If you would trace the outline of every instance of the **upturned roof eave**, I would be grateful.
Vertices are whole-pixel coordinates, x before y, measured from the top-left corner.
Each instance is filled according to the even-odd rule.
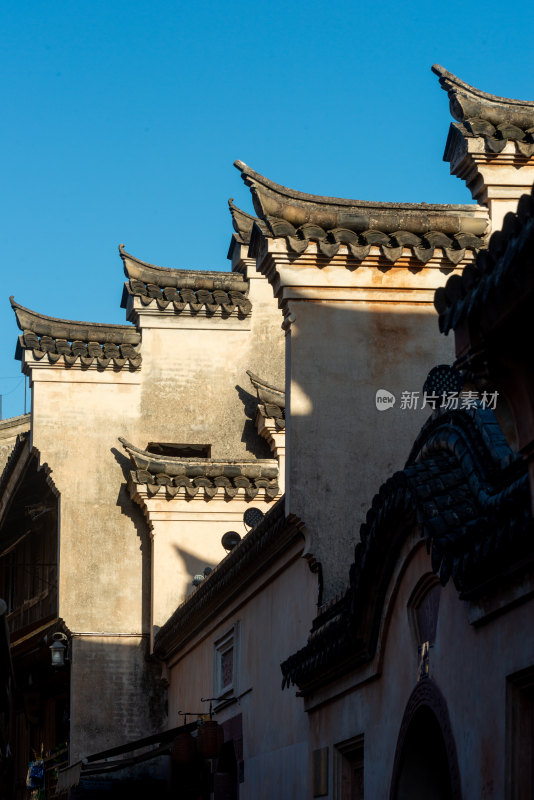
[[[506,123],[511,123],[523,127],[534,126],[534,101],[527,101],[494,95],[478,89],[465,82],[438,64],[434,64],[431,69],[438,77],[442,87],[449,95],[451,115],[458,121],[462,122],[468,119],[477,117],[491,122],[495,125]]]
[[[326,230],[345,228],[356,231],[374,229],[390,233],[401,230],[417,233],[423,233],[430,230],[442,230],[447,233],[469,232],[478,235],[483,235],[487,229],[488,219],[487,209],[473,204],[427,204],[372,202],[308,194],[287,188],[268,179],[253,170],[241,161],[236,161],[235,165],[241,172],[244,182],[251,190],[255,210],[260,218],[268,222],[272,219],[282,219],[296,226],[307,224],[318,225]]]
[[[135,446],[122,437],[118,438],[136,468],[145,470],[150,473],[156,475],[163,473],[174,476],[183,466],[228,467],[255,467],[255,466],[278,469],[278,463],[276,459],[220,459],[175,457],[171,456],[161,457]]]
[[[122,243],[119,247],[120,256],[122,260],[126,277],[131,280],[138,280],[148,284],[153,284],[159,287],[188,288],[234,288],[239,291],[245,291],[247,287],[243,285],[244,281],[242,275],[230,272],[211,270],[179,269],[154,265],[143,261],[128,253]]]
[[[10,302],[15,313],[18,326],[22,331],[31,331],[39,336],[49,336],[55,339],[65,339],[69,341],[92,341],[101,343],[130,344],[138,344],[141,338],[139,333],[133,326],[71,320],[51,317],[26,308],[15,301],[11,295]]]

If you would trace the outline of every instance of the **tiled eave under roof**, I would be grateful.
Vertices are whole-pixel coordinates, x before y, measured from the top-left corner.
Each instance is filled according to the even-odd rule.
[[[452,126],[452,130],[463,137],[480,137],[484,139],[487,151],[496,155],[503,150],[509,140],[514,141],[520,155],[529,158],[534,155],[534,102],[500,97],[483,92],[464,82],[437,64],[431,68],[439,78],[442,88],[448,93],[451,113],[457,123]]]
[[[372,246],[380,247],[385,257],[392,263],[400,258],[405,248],[410,249],[416,260],[424,263],[433,257],[436,248],[440,248],[452,264],[457,264],[464,258],[466,250],[477,250],[484,247],[488,223],[487,209],[472,205],[442,205],[375,203],[305,194],[279,185],[252,170],[241,161],[234,163],[241,172],[244,181],[251,190],[255,209],[260,219],[254,223],[254,228],[263,236],[286,239],[289,249],[298,254],[305,252],[310,241],[317,241],[320,254],[330,258],[337,254],[341,245],[345,245],[352,256],[361,261],[367,257]]]
[[[30,350],[37,361],[45,358],[51,363],[56,363],[62,359],[68,367],[78,361],[86,367],[94,363],[103,369],[109,365],[120,368],[126,365],[135,369],[141,365],[141,356],[137,348],[140,342],[140,334],[132,325],[115,325],[59,319],[37,313],[20,305],[11,296],[10,301],[16,316],[18,326],[23,331],[23,335],[19,336],[16,357],[21,360],[23,350]]]
[[[255,498],[260,490],[265,492],[266,499],[273,499],[279,494],[278,475],[278,463],[272,459],[238,460],[229,460],[194,458],[161,457],[136,447],[120,436],[119,440],[127,452],[135,469],[129,474],[133,483],[147,486],[150,495],[161,491],[174,498],[182,488],[188,498],[195,497],[201,489],[208,498],[215,497],[220,490],[229,498],[235,497],[241,488],[249,499]]]
[[[122,244],[119,249],[128,283],[126,283],[121,305],[126,308],[128,295],[139,298],[143,306],[156,305],[162,311],[168,309],[179,313],[187,309],[194,313],[205,311],[208,315],[220,310],[225,315],[229,315],[236,311],[238,316],[243,318],[249,315],[252,307],[248,297],[249,284],[240,273],[197,270],[184,270],[159,267],[139,260],[126,252]]]

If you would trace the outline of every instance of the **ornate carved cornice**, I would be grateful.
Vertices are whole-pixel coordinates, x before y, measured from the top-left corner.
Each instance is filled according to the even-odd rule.
[[[168,310],[180,313],[187,309],[194,313],[204,312],[209,315],[219,311],[226,315],[236,312],[241,319],[250,314],[252,306],[247,297],[249,285],[240,273],[175,269],[160,267],[144,262],[127,253],[121,244],[119,249],[128,281],[125,285],[121,306],[126,308],[128,295],[139,298],[143,306],[156,305],[162,311]]]
[[[534,102],[499,97],[474,88],[437,64],[432,67],[433,72],[438,76],[441,86],[448,93],[451,113],[457,123],[452,126],[462,138],[480,137],[484,140],[487,152],[493,154],[501,153],[509,141],[514,142],[518,153],[527,159],[534,155]],[[449,160],[446,150],[445,160]]]
[[[279,493],[277,461],[271,459],[241,460],[225,460],[194,458],[161,457],[140,449],[119,436],[119,440],[127,452],[135,469],[130,472],[130,481],[132,485],[145,485],[150,496],[160,493],[170,498],[177,496],[181,490],[187,498],[193,498],[200,492],[207,500],[215,497],[219,492],[229,498],[237,497],[240,488],[249,499],[255,498],[261,490],[267,501],[275,498]]]
[[[16,357],[21,360],[23,350],[31,350],[35,360],[47,359],[52,365],[62,360],[68,367],[79,361],[86,368],[94,363],[103,369],[109,365],[119,369],[127,365],[134,369],[141,365],[141,356],[138,350],[141,336],[138,331],[130,325],[115,325],[67,320],[46,316],[30,310],[15,302],[12,296],[10,301],[16,316],[18,326],[23,331],[23,335],[19,336]]]
[[[464,258],[466,250],[478,250],[484,246],[484,235],[487,229],[487,214],[481,209],[466,205],[446,205],[375,203],[312,195],[289,189],[273,182],[251,169],[244,162],[236,161],[235,165],[241,172],[243,180],[251,190],[255,209],[261,219],[254,223],[251,249],[254,249],[254,233],[269,238],[284,238],[290,251],[297,255],[305,252],[311,240],[316,242],[321,255],[332,259],[344,244],[353,258],[362,261],[369,255],[372,246],[379,247],[388,262],[395,263],[408,248],[416,260],[425,263],[433,257],[436,248],[440,248],[452,264],[456,265]]]

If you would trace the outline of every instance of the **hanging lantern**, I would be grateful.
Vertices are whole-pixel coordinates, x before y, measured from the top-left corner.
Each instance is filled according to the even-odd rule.
[[[198,753],[204,758],[212,759],[218,757],[221,753],[224,742],[224,733],[222,728],[215,720],[210,720],[202,723],[198,729],[197,745]]]
[[[184,765],[192,762],[196,754],[196,743],[190,733],[182,732],[177,735],[173,741],[171,749],[171,759],[174,764],[179,765]]]

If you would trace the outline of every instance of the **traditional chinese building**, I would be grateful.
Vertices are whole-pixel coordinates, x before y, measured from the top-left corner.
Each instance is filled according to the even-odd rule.
[[[519,200],[534,180],[534,104],[489,96],[435,66],[454,116],[444,154],[453,174],[465,180],[478,204],[448,205],[378,203],[318,196],[286,188],[236,161],[252,197],[255,216],[230,206],[235,231],[230,245],[231,273],[156,268],[120,250],[127,279],[123,297],[127,326],[55,320],[12,303],[21,329],[18,355],[32,387],[31,428],[19,435],[1,479],[0,556],[17,687],[19,774],[32,742],[68,739],[70,768],[61,773],[59,788],[80,791],[115,768],[163,777],[167,755],[173,749],[172,791],[184,797],[249,798],[491,798],[529,796],[534,654],[527,631],[532,611],[532,530],[528,462],[532,452],[531,368],[528,343],[533,197]],[[433,408],[450,385],[428,377],[433,367],[455,361],[458,372],[444,371],[474,396],[499,394],[495,413],[475,402]],[[210,707],[220,735],[218,757],[203,760],[195,719]],[[67,646],[68,673],[44,667],[52,636]],[[33,720],[22,713],[21,697],[28,703],[39,674]],[[17,578],[30,559],[33,583]],[[59,727],[62,709],[70,712],[67,734]],[[183,746],[194,748],[186,765]]]

